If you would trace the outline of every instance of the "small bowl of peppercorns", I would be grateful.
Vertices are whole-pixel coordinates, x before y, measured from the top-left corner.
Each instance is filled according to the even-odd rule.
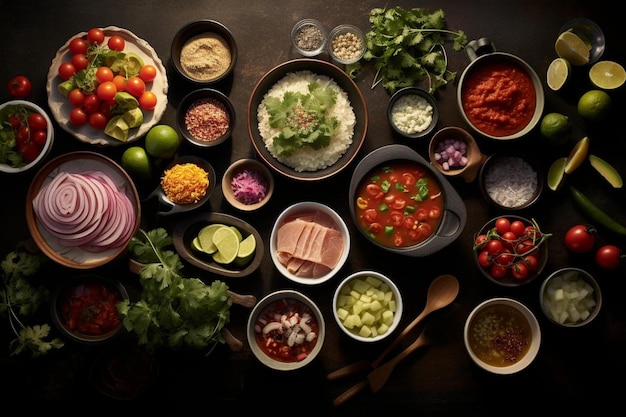
[[[319,55],[323,51],[326,44],[326,32],[323,26],[319,21],[312,19],[302,19],[293,26],[291,33],[291,37],[294,47],[300,55],[307,57],[313,57]]]
[[[337,62],[345,65],[354,63],[360,60],[363,56],[365,52],[365,37],[363,33],[358,27],[352,25],[344,24],[336,27],[329,33],[328,47],[331,57]]]
[[[222,191],[225,198],[232,207],[242,211],[253,211],[265,206],[270,199],[274,189],[274,182],[273,177],[268,167],[259,161],[254,159],[241,159],[232,163],[225,172],[222,178]]]
[[[203,88],[191,92],[184,97],[178,106],[177,115],[177,126],[183,137],[191,144],[203,148],[219,145],[230,138],[235,124],[235,109],[227,95],[217,90],[210,88]]]

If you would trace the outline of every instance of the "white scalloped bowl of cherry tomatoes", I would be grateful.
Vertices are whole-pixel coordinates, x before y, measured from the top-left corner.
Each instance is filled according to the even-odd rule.
[[[489,220],[476,234],[474,240],[474,257],[481,273],[491,281],[499,285],[510,287],[514,287],[527,284],[537,278],[542,272],[547,262],[548,256],[548,246],[547,241],[552,235],[541,230],[536,220],[514,215],[502,215]]]
[[[8,173],[21,173],[33,168],[46,158],[51,151],[54,139],[54,129],[50,118],[46,111],[38,105],[30,101],[18,99],[0,104],[0,122],[1,126],[0,141],[0,171]]]

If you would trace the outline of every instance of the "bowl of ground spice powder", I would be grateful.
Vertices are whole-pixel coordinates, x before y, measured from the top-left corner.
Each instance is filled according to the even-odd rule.
[[[235,39],[229,29],[222,24],[213,20],[205,19],[190,22],[184,26],[175,34],[171,47],[171,58],[176,71],[185,79],[195,84],[202,85],[210,85],[221,81],[233,72],[237,59],[238,49]]]
[[[229,98],[220,91],[210,88],[204,88],[191,92],[182,99],[177,110],[177,126],[183,137],[193,145],[204,148],[219,145],[230,138],[235,124],[235,110]]]

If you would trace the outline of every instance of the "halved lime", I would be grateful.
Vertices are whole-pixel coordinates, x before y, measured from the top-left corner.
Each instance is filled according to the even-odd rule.
[[[626,71],[623,66],[616,62],[612,61],[599,61],[592,66],[589,72],[590,81],[597,87],[602,89],[609,90],[615,89],[621,87],[626,81]]]
[[[241,241],[235,262],[237,265],[242,266],[246,264],[251,261],[254,256],[256,249],[256,240],[255,235],[251,234]]]
[[[549,188],[553,191],[559,190],[564,183],[566,175],[564,170],[567,159],[567,157],[563,157],[554,161],[551,165],[548,171],[547,180],[547,184]]]
[[[223,264],[229,264],[233,262],[237,256],[239,249],[239,237],[232,228],[227,226],[218,228],[213,234],[213,242],[217,248],[217,252],[212,255],[215,262]]]
[[[216,230],[223,227],[227,227],[224,224],[215,223],[204,226],[199,232],[197,236],[202,250],[203,251],[208,254],[212,254],[216,252],[217,248],[213,241],[213,236]]]
[[[566,174],[570,174],[576,170],[586,159],[589,151],[589,137],[584,137],[577,142],[572,149],[565,163],[564,172]]]
[[[568,61],[571,65],[580,66],[588,64],[590,59],[590,48],[581,37],[570,31],[567,31],[560,34],[555,44],[555,50],[558,56]]]
[[[558,91],[566,84],[569,79],[571,72],[571,66],[569,62],[564,58],[558,57],[553,60],[550,64],[547,70],[547,84],[550,89],[554,91]]]

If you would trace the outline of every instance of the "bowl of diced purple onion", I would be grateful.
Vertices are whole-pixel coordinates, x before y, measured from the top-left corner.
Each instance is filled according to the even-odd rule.
[[[241,159],[232,163],[228,168],[222,178],[222,191],[225,198],[232,207],[242,211],[254,211],[264,206],[270,199],[274,189],[274,182],[273,177],[268,167],[259,161],[254,159]]]
[[[477,176],[482,164],[486,161],[486,156],[482,154],[473,136],[464,129],[457,127],[446,127],[435,133],[431,139],[429,146],[429,157],[432,165],[444,175],[451,177],[462,177],[467,182],[472,182]]]

